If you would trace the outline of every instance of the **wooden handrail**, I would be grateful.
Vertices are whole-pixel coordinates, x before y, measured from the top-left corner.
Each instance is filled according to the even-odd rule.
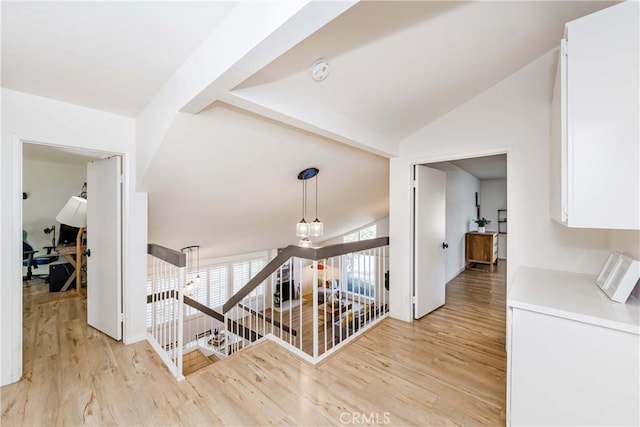
[[[241,325],[232,319],[228,319],[227,324],[227,330],[232,331],[235,335],[240,335],[244,338],[253,342],[263,337],[261,335]],[[198,302],[187,296],[183,296],[183,300],[184,304],[194,308],[199,311],[223,323],[225,318],[224,316],[209,307]],[[147,304],[169,298],[177,298],[176,292],[173,290],[168,290],[170,291],[160,292],[155,294],[147,295]]]
[[[314,261],[380,247],[389,245],[389,237],[381,237],[379,238],[332,245],[320,248],[308,248],[292,245],[288,246],[283,250],[223,305],[223,313],[226,313],[243,299],[288,260],[292,257],[296,257]]]
[[[186,255],[185,253],[168,248],[152,243],[148,243],[147,248],[147,254],[151,255],[162,260],[171,264],[177,267],[186,267]]]
[[[297,330],[290,327],[282,324],[276,320],[274,320],[270,317],[266,316],[263,314],[243,304],[239,304],[240,308],[250,313],[256,315],[260,319],[264,319],[268,323],[272,324],[278,328],[281,328],[284,332],[288,333],[292,336],[297,336]]]
[[[207,306],[198,302],[187,296],[183,296],[184,305],[185,304],[219,321],[224,323],[224,315],[221,314]]]

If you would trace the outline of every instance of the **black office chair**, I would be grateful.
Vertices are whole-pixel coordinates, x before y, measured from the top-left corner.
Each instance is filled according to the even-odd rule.
[[[23,281],[31,280],[35,276],[45,276],[46,281],[46,275],[41,275],[33,274],[32,269],[36,269],[40,266],[49,264],[58,260],[60,258],[56,255],[50,255],[34,257],[37,252],[27,241],[27,232],[23,230],[23,266],[27,266],[27,272],[25,276],[23,276]],[[50,254],[51,250],[50,247],[45,247]]]

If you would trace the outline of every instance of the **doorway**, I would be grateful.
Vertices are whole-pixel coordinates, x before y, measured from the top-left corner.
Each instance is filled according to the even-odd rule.
[[[446,284],[465,271],[467,266],[466,249],[467,233],[478,232],[478,219],[484,218],[489,221],[486,227],[487,237],[496,241],[497,245],[495,264],[506,263],[507,256],[508,184],[508,158],[507,153],[494,154],[467,158],[455,158],[414,164],[413,202],[413,249],[414,318],[419,318],[446,303],[445,299],[437,304],[423,299],[445,294]],[[417,172],[429,169],[434,176],[443,175],[445,180],[443,197],[446,208],[441,220],[428,219],[432,226],[426,235],[420,222],[433,213],[434,202],[429,194],[420,196],[421,189],[432,184],[419,182]],[[429,189],[432,195],[439,190]],[[426,306],[431,308],[427,311],[421,308]],[[441,240],[434,236],[445,236]],[[437,230],[432,227],[438,223]],[[429,200],[425,204],[420,200]],[[424,256],[428,251],[431,256]],[[433,273],[441,270],[440,274]]]
[[[88,324],[118,340],[122,339],[122,179],[122,160],[120,156],[105,152],[71,149],[29,142],[22,142],[22,190],[23,194],[22,227],[35,249],[54,246],[53,252],[59,259],[40,269],[36,276],[48,281],[48,283],[39,282],[41,299],[52,301],[73,297],[86,298],[87,303],[83,304]],[[86,213],[83,224],[72,224],[61,215],[71,201],[84,201],[93,195],[93,203],[84,202]],[[80,281],[87,283],[91,288],[86,291],[80,287]],[[78,237],[66,238],[72,228]],[[105,317],[111,320],[107,328],[104,322]],[[82,260],[87,260],[85,276]],[[28,295],[33,295],[33,289],[29,289]],[[85,246],[82,242],[88,242],[90,247]],[[26,315],[29,308],[25,306],[24,310]],[[74,280],[74,274],[81,281]],[[22,337],[26,344],[28,337]],[[103,169],[106,163],[108,170]]]

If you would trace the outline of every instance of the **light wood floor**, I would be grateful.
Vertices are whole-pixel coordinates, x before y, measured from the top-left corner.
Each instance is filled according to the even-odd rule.
[[[383,424],[388,420],[390,425],[504,425],[506,367],[504,347],[505,325],[504,265],[502,261],[497,273],[466,271],[447,286],[447,304],[419,321],[410,324],[388,319],[317,367],[311,366],[272,342],[264,342],[192,374],[184,382],[176,383],[146,341],[126,346],[109,338],[86,325],[86,302],[81,298],[65,298],[48,302],[51,296],[35,283],[25,291],[24,352],[24,376],[21,382],[0,388],[3,426],[18,425],[266,425],[271,424],[304,425]]]
[[[290,311],[272,311],[269,307],[264,313],[267,318],[272,318],[280,324],[288,326],[297,331],[297,335],[295,336],[289,334],[276,327],[272,327],[268,322],[266,325],[266,330],[278,336],[285,341],[304,352],[313,356],[313,314],[314,312],[311,294],[303,301],[302,305],[294,308]],[[340,316],[322,312],[322,316],[327,318],[324,320],[319,318],[319,327],[317,333],[319,346],[318,350],[320,355],[333,348],[334,344],[339,344],[340,341],[334,337],[334,324],[340,320]],[[255,316],[251,316],[250,324],[254,330],[263,335],[264,335],[263,321],[256,321]],[[355,307],[364,307],[366,303],[363,298],[359,300],[356,296],[353,301],[348,301]],[[378,318],[371,316],[367,323]],[[340,337],[340,332],[337,332],[337,336]]]

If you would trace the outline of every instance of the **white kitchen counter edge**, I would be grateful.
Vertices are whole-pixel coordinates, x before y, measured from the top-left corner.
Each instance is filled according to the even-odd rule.
[[[596,284],[596,275],[542,269],[530,267],[519,267],[507,298],[507,306],[527,310],[630,333],[640,335],[640,301],[631,295],[626,304],[621,304],[610,300]]]

